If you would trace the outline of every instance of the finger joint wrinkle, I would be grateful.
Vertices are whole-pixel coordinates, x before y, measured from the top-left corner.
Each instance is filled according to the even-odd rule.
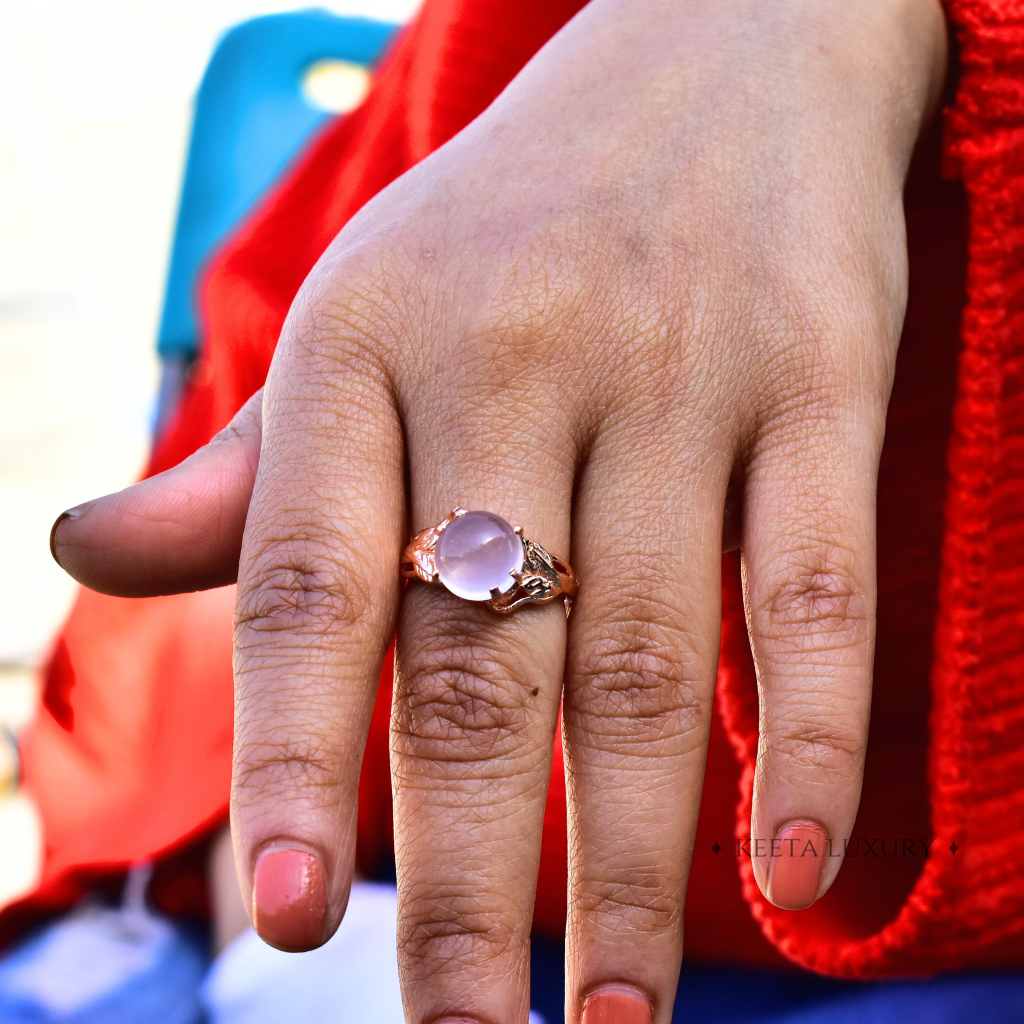
[[[817,570],[803,571],[789,577],[772,588],[763,607],[763,632],[770,640],[812,635],[826,637],[847,635],[862,628],[866,619],[864,597],[851,575],[841,569],[825,568]]]
[[[337,567],[332,565],[305,565],[294,563],[278,565],[258,573],[256,584],[240,596],[236,622],[236,636],[248,631],[260,634],[283,632],[298,632],[321,635],[351,628],[362,622],[368,603],[367,598],[352,581],[343,584]]]
[[[456,658],[453,651],[449,658],[430,660],[408,673],[402,667],[396,711],[396,727],[403,740],[402,745],[407,756],[431,760],[478,761],[511,754],[519,748],[530,721],[525,688],[514,681],[513,675],[497,661],[467,652]]]

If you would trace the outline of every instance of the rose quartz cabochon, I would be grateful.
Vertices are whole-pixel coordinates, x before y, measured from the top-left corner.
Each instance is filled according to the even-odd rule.
[[[438,575],[443,585],[455,595],[471,601],[484,601],[490,599],[492,588],[504,594],[515,582],[510,572],[522,570],[524,558],[523,543],[509,522],[497,515],[482,511],[470,511],[450,522],[438,540],[435,558]]]

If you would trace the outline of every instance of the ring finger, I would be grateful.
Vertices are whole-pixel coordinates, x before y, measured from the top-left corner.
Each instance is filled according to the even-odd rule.
[[[399,890],[399,957],[408,1019],[414,1023],[456,1018],[510,1024],[524,1020],[529,1008],[529,937],[539,859],[539,843],[562,683],[566,618],[560,601],[500,616],[484,604],[413,581],[408,588],[400,621],[392,749]],[[524,528],[524,535],[557,556],[566,554],[575,455],[567,433],[542,423],[526,424],[499,409],[443,415],[435,404],[421,419],[415,412],[407,420],[414,529],[438,525],[455,506],[492,512]],[[518,423],[512,441],[506,435],[508,423]],[[445,439],[443,444],[425,445],[423,438]]]
[[[640,1024],[670,1022],[682,953],[684,895],[702,785],[719,644],[722,513],[731,465],[727,444],[715,447],[712,426],[698,456],[674,439],[695,435],[684,426],[659,419],[655,433],[644,432],[639,415],[626,430],[617,430],[592,455],[579,493],[577,559],[587,585],[571,624],[565,705],[566,764],[570,787],[570,871],[568,985],[570,1003],[582,1024],[611,1020]]]

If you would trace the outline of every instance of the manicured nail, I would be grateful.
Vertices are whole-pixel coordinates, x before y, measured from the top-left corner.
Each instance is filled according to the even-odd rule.
[[[303,951],[315,948],[322,943],[326,910],[324,871],[319,859],[306,851],[291,848],[266,850],[258,857],[254,873],[253,896],[253,915],[256,932],[269,944],[285,951]]]
[[[582,1006],[581,1024],[651,1024],[652,1016],[652,1007],[649,999],[637,989],[624,985],[606,985],[585,995]]]
[[[87,502],[85,504],[71,508],[61,513],[54,522],[51,528],[49,539],[50,550],[53,560],[59,565],[61,564],[57,556],[55,541],[59,527],[67,520],[80,518],[81,514],[94,502]]]
[[[774,904],[784,909],[796,910],[808,908],[817,898],[828,849],[828,836],[821,827],[805,822],[792,822],[781,827],[775,837],[768,868],[768,896]]]

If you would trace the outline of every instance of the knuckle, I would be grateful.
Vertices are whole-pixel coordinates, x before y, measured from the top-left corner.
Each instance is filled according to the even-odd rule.
[[[885,406],[877,402],[872,391],[865,394],[865,386],[837,354],[842,350],[832,346],[798,339],[784,349],[780,357],[768,360],[766,380],[755,394],[751,408],[755,438],[753,452],[815,453],[824,454],[841,450],[849,430],[849,420],[854,411],[873,408],[876,413]]]
[[[412,664],[407,665],[400,659],[398,696],[395,725],[403,753],[418,760],[471,763],[509,755],[518,750],[531,720],[523,686],[516,682],[516,672],[501,653],[482,643],[460,643],[452,636],[421,644]]]
[[[781,335],[788,342],[778,346],[772,361],[775,411],[778,416],[797,411],[802,413],[813,412],[828,419],[838,403],[849,391],[846,368],[841,360],[835,358],[842,349],[832,344],[820,333],[789,330]]]
[[[315,736],[305,736],[300,740],[284,741],[275,743],[259,742],[239,746],[236,751],[233,780],[236,791],[246,791],[258,794],[256,799],[262,803],[269,795],[291,796],[300,791],[305,792],[327,789],[332,790],[338,785],[340,768],[337,758],[326,743],[320,743]]]
[[[631,933],[652,933],[676,930],[681,923],[682,902],[660,878],[653,878],[629,881],[621,880],[597,882],[591,881],[583,892],[579,893],[573,901],[579,915],[618,934],[625,928]]]
[[[379,339],[391,337],[396,325],[417,323],[410,301],[418,292],[394,287],[393,277],[381,268],[395,263],[385,251],[372,246],[356,254],[351,253],[345,266],[337,266],[325,276],[311,276],[297,300],[302,316],[292,318],[294,340],[298,350],[317,364],[322,362],[334,372],[339,368],[384,369],[385,352]]]
[[[274,545],[271,557],[257,561],[244,590],[240,592],[235,622],[236,647],[241,650],[264,640],[267,635],[297,633],[320,636],[344,634],[361,623],[370,605],[370,596],[359,584],[360,574],[356,571],[341,571],[337,558],[312,552],[299,540],[293,538],[289,543]]]
[[[395,317],[379,307],[365,304],[359,309],[350,296],[336,296],[329,300],[325,299],[310,313],[309,318],[295,338],[295,350],[310,370],[310,377],[322,384],[327,391],[334,392],[344,387],[345,394],[357,401],[362,394],[375,394],[377,385],[389,392],[393,390],[391,358],[378,339],[389,336],[386,327],[394,331]],[[354,384],[353,377],[362,384]]]
[[[409,907],[408,900],[400,911],[399,947],[403,958],[424,963],[457,967],[479,965],[495,959],[506,953],[513,943],[513,932],[507,925],[506,913],[482,907],[479,898],[469,895],[441,898],[434,897],[413,902],[422,906]]]
[[[695,655],[693,639],[682,634],[678,627],[663,625],[626,614],[620,624],[606,618],[599,635],[589,640],[575,669],[572,702],[574,710],[588,718],[587,731],[596,737],[619,745],[672,742],[686,736],[696,739],[709,712],[709,701],[699,681],[699,658]]]
[[[784,764],[787,770],[806,768],[815,771],[824,771],[847,775],[856,770],[863,759],[866,747],[866,731],[853,726],[845,727],[835,722],[819,723],[803,719],[786,723],[774,729],[769,741],[773,761],[780,766]]]
[[[829,556],[823,556],[812,563],[787,572],[769,586],[762,606],[760,620],[762,634],[769,640],[791,641],[820,650],[830,646],[847,647],[862,639],[868,619],[865,596],[853,573]]]
[[[554,389],[552,384],[538,379],[537,366],[547,367],[549,376],[554,377],[558,354],[542,325],[525,323],[517,310],[508,308],[491,309],[471,325],[463,326],[453,343],[459,355],[454,361],[448,350],[438,350],[436,346],[413,355],[420,364],[411,382],[419,399],[430,406],[440,400],[436,393],[440,385],[444,400],[456,396],[468,413],[484,420],[493,413],[495,403],[507,404],[510,396],[527,396],[536,403],[540,394]]]

